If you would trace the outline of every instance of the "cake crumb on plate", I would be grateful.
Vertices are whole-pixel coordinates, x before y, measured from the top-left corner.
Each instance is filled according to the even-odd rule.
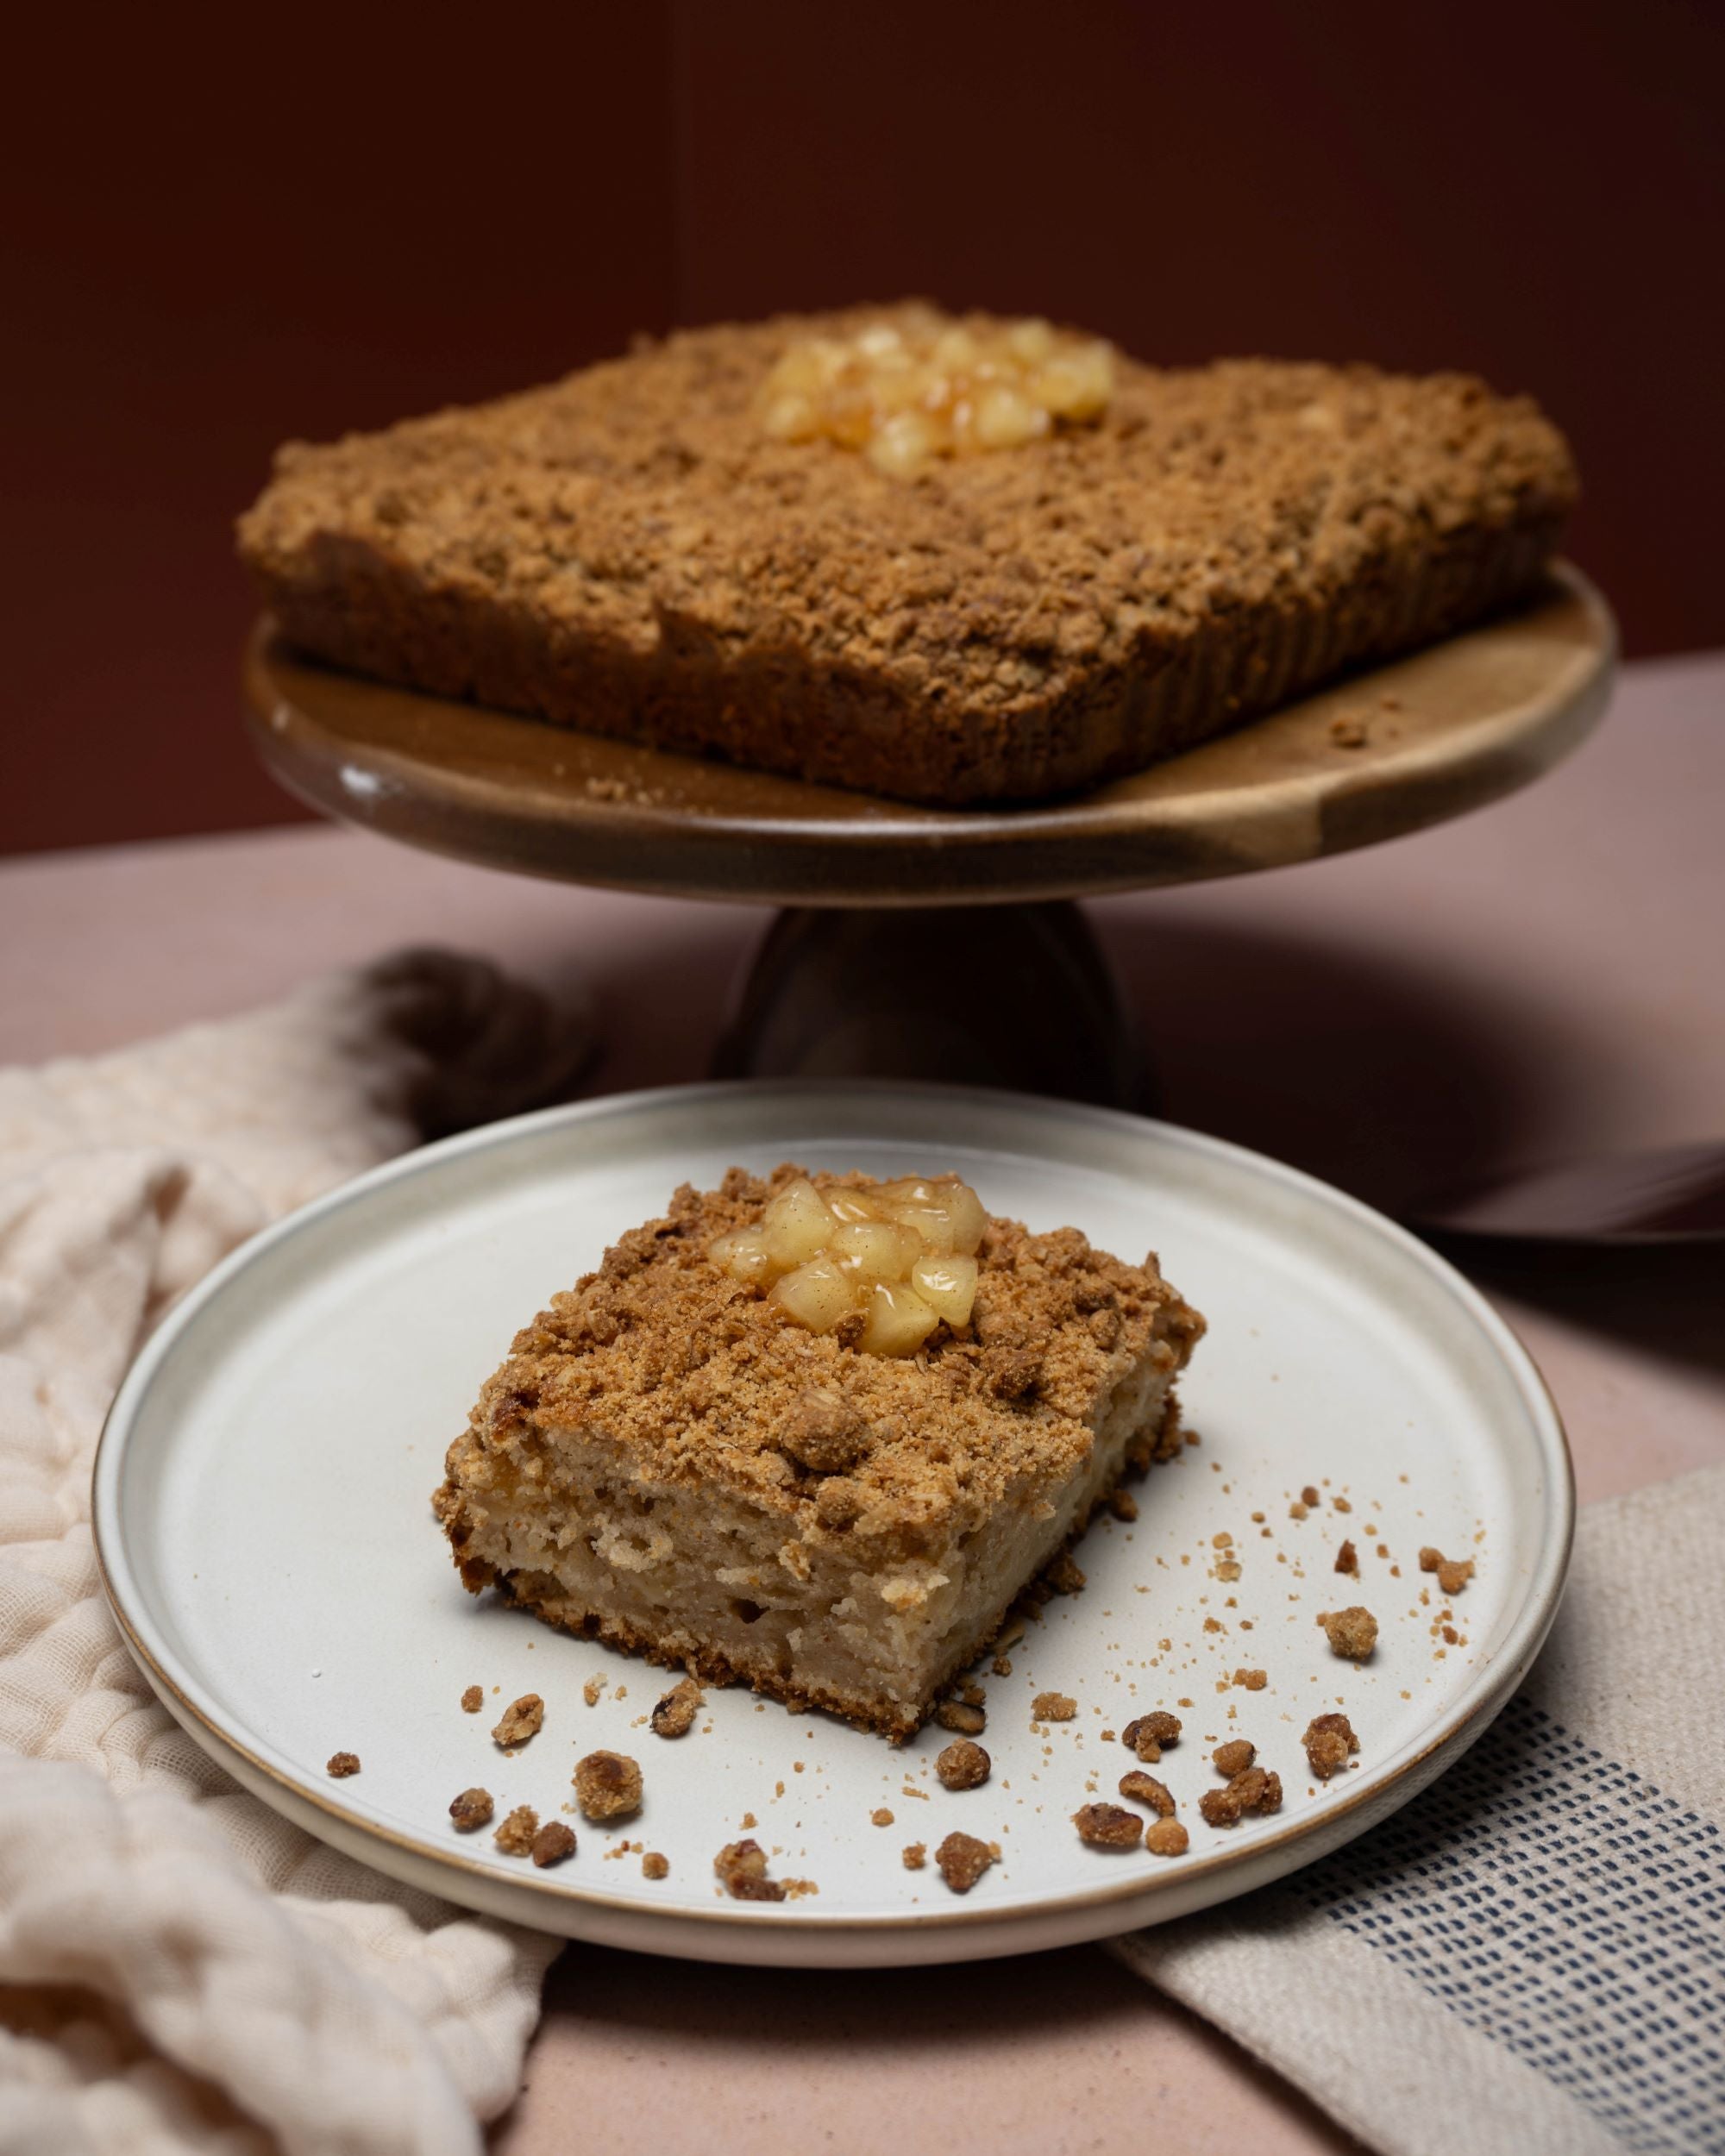
[[[948,1888],[955,1893],[968,1893],[994,1862],[999,1852],[994,1847],[966,1833],[957,1831],[949,1833],[936,1850],[936,1863]]]
[[[630,1816],[640,1808],[643,1799],[643,1779],[640,1766],[632,1758],[601,1749],[584,1756],[575,1768],[573,1783],[582,1815],[593,1821]]]
[[[1312,1772],[1320,1780],[1327,1781],[1346,1765],[1350,1757],[1359,1750],[1358,1738],[1346,1714],[1328,1713],[1312,1719],[1302,1739]]]
[[[488,1823],[493,1815],[494,1805],[491,1793],[483,1788],[473,1787],[461,1793],[448,1805],[449,1815],[458,1831],[470,1833]]]
[[[990,1756],[984,1748],[967,1739],[957,1739],[943,1749],[936,1759],[936,1772],[944,1787],[954,1792],[977,1788],[988,1780],[991,1769]]]
[[[524,1745],[542,1729],[544,1715],[544,1702],[540,1695],[530,1693],[520,1696],[507,1707],[491,1733],[493,1742],[505,1749]]]
[[[513,1808],[497,1828],[493,1839],[497,1846],[507,1855],[524,1856],[529,1853],[540,1828],[537,1813],[530,1806],[522,1805]]]

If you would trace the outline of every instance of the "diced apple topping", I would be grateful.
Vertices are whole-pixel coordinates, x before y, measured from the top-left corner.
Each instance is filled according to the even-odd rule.
[[[876,1280],[871,1284],[865,1325],[859,1344],[866,1351],[894,1356],[913,1354],[940,1322],[939,1314],[913,1289],[902,1282]]]
[[[712,1262],[734,1277],[749,1284],[768,1285],[775,1276],[763,1238],[759,1232],[739,1231],[718,1237],[710,1244],[708,1254]]]
[[[913,1265],[925,1255],[925,1244],[916,1231],[887,1220],[846,1222],[835,1228],[827,1247],[838,1263],[876,1279],[901,1280],[907,1278]]]
[[[832,1216],[812,1183],[801,1179],[776,1194],[764,1212],[761,1228],[768,1256],[776,1268],[784,1269],[801,1264],[822,1251],[833,1231]]]
[[[771,1299],[781,1305],[796,1320],[815,1332],[831,1332],[856,1307],[853,1286],[837,1265],[828,1257],[818,1255],[780,1278],[770,1291]]]
[[[913,307],[844,339],[821,336],[795,341],[781,354],[761,387],[757,415],[769,436],[791,443],[825,440],[863,454],[888,475],[911,478],[935,460],[1012,449],[1101,419],[1114,392],[1114,354],[1107,342],[1033,318],[1005,324],[955,321],[931,310]]]
[[[975,1293],[977,1266],[974,1257],[960,1255],[943,1256],[931,1255],[919,1258],[911,1269],[910,1287],[939,1317],[956,1327],[968,1322]]]
[[[956,1330],[969,1323],[977,1279],[976,1251],[987,1219],[975,1194],[955,1176],[905,1179],[862,1189],[839,1188],[825,1197],[802,1177],[775,1194],[758,1225],[718,1237],[707,1248],[711,1261],[739,1282],[765,1290],[794,1319],[817,1332],[829,1332],[853,1313],[864,1318],[860,1345],[869,1353],[913,1355],[943,1321]]]

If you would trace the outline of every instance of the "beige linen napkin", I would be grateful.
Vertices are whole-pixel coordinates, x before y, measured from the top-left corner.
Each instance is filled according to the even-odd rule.
[[[480,2147],[478,2125],[512,2100],[553,1941],[469,1915],[330,1852],[239,1789],[160,1709],[122,1647],[100,1592],[88,1522],[91,1463],[103,1415],[129,1362],[156,1318],[221,1257],[275,1216],[439,1129],[534,1104],[569,1076],[580,1044],[537,1000],[480,963],[422,952],[320,982],[273,1009],[91,1061],[0,1072],[0,2151],[72,2156],[91,2153],[453,2156]]]
[[[1421,1796],[1360,1840],[1281,1885],[1218,1911],[1113,1942],[1128,1965],[1220,2027],[1302,2088],[1371,2147],[1401,2156],[1694,2156],[1725,2149],[1725,1728],[1717,1696],[1725,1647],[1725,1471],[1714,1468],[1595,1506],[1582,1514],[1570,1587],[1552,1636],[1527,1683],[1476,1745]]]

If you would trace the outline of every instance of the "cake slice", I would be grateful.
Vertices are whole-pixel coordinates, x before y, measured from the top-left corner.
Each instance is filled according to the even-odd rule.
[[[1148,1258],[1138,1267],[1097,1251],[1072,1227],[1041,1235],[985,1213],[955,1178],[885,1184],[784,1167],[768,1181],[733,1169],[716,1192],[677,1191],[667,1216],[624,1235],[602,1263],[520,1332],[449,1451],[435,1507],[467,1588],[496,1587],[543,1620],[718,1682],[741,1681],[798,1707],[820,1707],[899,1740],[915,1732],[947,1682],[988,1645],[1017,1595],[1082,1528],[1124,1476],[1179,1445],[1172,1385],[1204,1326]]]
[[[1161,370],[1051,324],[899,305],[684,331],[539,390],[323,445],[287,444],[267,492],[240,523],[240,549],[285,636],[339,667],[606,736],[934,805],[1038,798],[1135,770],[1288,701],[1338,672],[1443,636],[1538,586],[1577,493],[1565,439],[1534,404],[1464,375],[1396,376],[1370,367],[1249,360]]]

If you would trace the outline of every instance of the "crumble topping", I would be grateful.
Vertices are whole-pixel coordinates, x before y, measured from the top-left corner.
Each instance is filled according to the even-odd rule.
[[[1159,1760],[1164,1748],[1171,1747],[1178,1741],[1182,1724],[1177,1717],[1163,1710],[1157,1710],[1128,1722],[1122,1733],[1122,1740],[1145,1764],[1154,1764]]]
[[[976,1788],[988,1780],[991,1771],[991,1758],[986,1749],[962,1737],[944,1748],[936,1758],[936,1772],[943,1785],[950,1790],[959,1791]]]
[[[1187,1827],[1176,1818],[1157,1818],[1147,1826],[1144,1839],[1145,1849],[1160,1857],[1172,1857],[1185,1853],[1189,1846],[1189,1836]]]
[[[506,1708],[491,1733],[493,1741],[501,1747],[507,1748],[524,1745],[537,1733],[543,1723],[544,1704],[542,1696],[530,1693],[518,1698]]]
[[[1072,1720],[1078,1712],[1076,1701],[1070,1695],[1052,1691],[1038,1693],[1032,1702],[1032,1720],[1050,1722]]]
[[[513,1808],[497,1828],[493,1838],[496,1845],[504,1853],[514,1856],[524,1856],[530,1852],[539,1829],[538,1815],[531,1807],[523,1805]]]
[[[1222,1743],[1212,1752],[1212,1759],[1218,1771],[1226,1777],[1232,1777],[1243,1772],[1253,1765],[1256,1759],[1256,1747],[1252,1743],[1242,1739]]]
[[[461,1695],[461,1704],[463,1712],[475,1714],[481,1710],[484,1698],[482,1687],[476,1683],[467,1687]]]
[[[361,1771],[359,1756],[351,1752],[339,1751],[330,1756],[326,1764],[326,1772],[331,1778],[346,1778]]]
[[[894,1815],[889,1808],[881,1807],[874,1809],[870,1814],[871,1824],[878,1827],[891,1827],[894,1822]]]
[[[949,1890],[956,1893],[968,1893],[997,1859],[998,1848],[963,1832],[955,1831],[947,1834],[935,1852],[935,1861]]]
[[[488,1823],[493,1816],[494,1805],[491,1793],[482,1788],[474,1787],[463,1791],[452,1801],[448,1808],[449,1815],[456,1828],[462,1833],[471,1833]]]
[[[576,1765],[572,1781],[580,1812],[591,1822],[630,1816],[639,1810],[643,1799],[643,1779],[640,1767],[634,1758],[604,1749],[586,1755]]]
[[[652,1733],[664,1739],[675,1739],[686,1734],[693,1724],[706,1696],[700,1685],[687,1676],[656,1702],[649,1719]]]
[[[1267,1672],[1260,1668],[1237,1667],[1233,1673],[1233,1681],[1235,1685],[1251,1691],[1261,1691],[1266,1688],[1268,1682]]]
[[[1331,1651],[1339,1658],[1362,1662],[1373,1653],[1378,1636],[1378,1624],[1374,1615],[1363,1606],[1354,1605],[1338,1612],[1322,1614],[1318,1620],[1325,1630]]]
[[[1359,1568],[1356,1546],[1352,1539],[1344,1539],[1338,1551],[1333,1569],[1339,1574],[1358,1576]]]
[[[1474,1575],[1475,1564],[1472,1559],[1452,1560],[1446,1558],[1437,1548],[1425,1546],[1419,1551],[1419,1562],[1421,1571],[1436,1573],[1440,1591],[1446,1596],[1458,1595]]]
[[[1312,1719],[1302,1739],[1312,1772],[1321,1781],[1327,1781],[1346,1766],[1350,1757],[1359,1751],[1358,1740],[1346,1714],[1328,1713]]]
[[[925,1867],[926,1858],[925,1845],[919,1841],[905,1846],[901,1854],[901,1859],[904,1868],[910,1871],[919,1871]]]
[[[1106,341],[1055,328],[1040,317],[1004,321],[975,315],[959,320],[918,303],[867,323],[850,335],[815,335],[790,342],[767,375],[756,401],[760,425],[775,440],[790,442],[827,442],[864,454],[876,468],[893,476],[913,477],[935,460],[1017,447],[1100,419],[1113,391],[1113,351]]]
[[[1073,1814],[1073,1821],[1082,1840],[1088,1846],[1115,1851],[1127,1851],[1138,1846],[1145,1824],[1139,1814],[1107,1802],[1092,1802]]]
[[[1082,1591],[1087,1583],[1087,1576],[1078,1565],[1069,1550],[1062,1550],[1043,1570],[1039,1579],[1056,1593],[1064,1595],[1075,1595]]]
[[[668,1876],[670,1867],[665,1855],[656,1852],[648,1852],[643,1854],[641,1868],[643,1877],[651,1881],[661,1881]]]
[[[1176,1810],[1175,1800],[1164,1783],[1140,1770],[1132,1770],[1122,1777],[1118,1786],[1120,1796],[1145,1804],[1164,1818],[1171,1817]]]
[[[1199,1809],[1206,1822],[1214,1827],[1232,1826],[1246,1814],[1270,1814],[1281,1808],[1283,1791],[1278,1774],[1251,1765],[1233,1775],[1225,1788],[1206,1791],[1199,1797]]]
[[[726,1891],[733,1900],[780,1902],[787,1898],[787,1886],[768,1877],[766,1852],[750,1838],[726,1845],[715,1858],[714,1869]]]

